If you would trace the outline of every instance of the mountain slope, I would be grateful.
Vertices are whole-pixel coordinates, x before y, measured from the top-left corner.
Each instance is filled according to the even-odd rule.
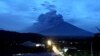
[[[39,32],[40,33],[44,35],[55,36],[91,36],[92,34],[92,33],[79,28],[66,22],[63,22],[63,23],[53,26],[55,27],[49,28]],[[46,26],[45,25],[45,27],[46,27]]]

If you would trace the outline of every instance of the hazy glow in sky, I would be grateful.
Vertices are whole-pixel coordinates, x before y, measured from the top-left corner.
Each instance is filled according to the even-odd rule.
[[[34,22],[37,22],[37,20],[36,20],[38,16],[42,13],[45,13],[50,10],[54,10],[54,9],[58,11],[58,13],[63,15],[65,21],[66,21],[83,29],[93,32],[97,32],[96,28],[94,27],[98,26],[100,29],[100,0],[0,0],[0,28],[6,29],[9,30],[19,31],[29,26],[33,25]]]

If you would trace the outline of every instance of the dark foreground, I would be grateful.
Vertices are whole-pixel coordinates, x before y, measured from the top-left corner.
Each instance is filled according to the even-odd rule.
[[[41,34],[31,33],[21,33],[13,32],[5,31],[1,30],[0,33],[0,56],[49,56],[54,55],[50,53],[54,51],[50,50],[49,51],[46,45],[46,40],[48,39],[52,39],[55,44],[56,45],[60,47],[62,50],[65,46],[66,47],[68,48],[68,52],[67,50],[66,54],[74,56],[76,55],[79,56],[93,56],[91,55],[96,56],[100,56],[100,33],[94,34],[94,35],[93,37],[89,37],[86,39],[81,39],[67,38],[68,37],[64,38],[47,38],[47,36],[39,35]],[[35,43],[34,45],[30,46],[26,46],[21,44],[28,41],[32,41],[30,42]],[[36,43],[40,43],[45,45],[43,46],[35,46]],[[29,42],[28,44],[30,44]],[[85,55],[82,55],[83,54]]]

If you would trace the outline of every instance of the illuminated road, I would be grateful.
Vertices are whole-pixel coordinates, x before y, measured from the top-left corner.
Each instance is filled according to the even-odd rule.
[[[18,53],[20,54],[15,54],[12,56],[55,56],[55,54],[53,53],[30,53],[22,54]]]

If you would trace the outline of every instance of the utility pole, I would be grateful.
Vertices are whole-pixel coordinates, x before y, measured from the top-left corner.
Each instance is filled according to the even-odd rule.
[[[90,44],[91,48],[91,56],[93,56],[93,45],[92,40]]]

